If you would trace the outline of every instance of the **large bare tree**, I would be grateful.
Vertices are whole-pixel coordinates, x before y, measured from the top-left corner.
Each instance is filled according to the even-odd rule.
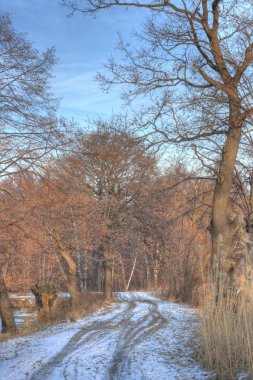
[[[148,110],[141,116],[142,124],[150,128],[144,132],[150,139],[154,137],[154,143],[180,142],[191,144],[195,143],[196,154],[200,143],[208,151],[210,158],[214,146],[221,145],[222,149],[218,156],[218,169],[216,160],[210,166],[216,165],[217,175],[213,198],[211,232],[212,240],[213,266],[219,274],[219,279],[228,286],[232,284],[235,265],[233,254],[232,238],[236,228],[236,220],[230,216],[230,195],[235,165],[242,137],[249,134],[253,111],[252,100],[253,24],[252,1],[224,0],[186,0],[171,1],[159,0],[155,1],[87,0],[63,0],[63,4],[67,5],[73,12],[78,11],[90,14],[116,6],[131,7],[149,10],[151,15],[146,24],[144,32],[137,35],[139,48],[135,48],[121,40],[120,47],[125,55],[125,60],[118,64],[111,60],[108,65],[111,73],[108,78],[99,74],[99,79],[107,91],[112,84],[128,84],[124,97],[129,101],[140,95],[150,95],[151,102]]]
[[[26,38],[26,36],[16,31],[13,27],[9,16],[0,12],[0,144],[0,177],[6,177],[23,170],[30,170],[46,154],[59,146],[61,139],[61,125],[56,121],[55,112],[58,101],[54,99],[49,91],[48,84],[51,74],[51,68],[55,61],[54,49],[48,49],[44,54],[37,51]],[[5,332],[15,330],[15,324],[11,310],[11,306],[2,273],[1,272],[0,291],[0,314]]]
[[[100,120],[95,122],[96,129],[88,135],[80,133],[73,153],[65,162],[67,172],[71,173],[74,182],[74,180],[89,191],[94,203],[96,218],[93,228],[99,230],[93,238],[100,247],[102,254],[104,266],[104,298],[109,300],[112,296],[112,266],[117,240],[126,225],[131,219],[135,219],[135,205],[142,195],[142,189],[151,182],[156,170],[156,162],[154,156],[146,151],[145,146],[141,144],[130,134],[124,128],[122,119],[115,118],[108,122]]]

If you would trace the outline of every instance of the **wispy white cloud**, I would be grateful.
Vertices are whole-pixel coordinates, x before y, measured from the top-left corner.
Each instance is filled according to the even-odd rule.
[[[103,93],[99,88],[98,84],[94,78],[97,70],[86,70],[84,64],[84,69],[82,72],[79,65],[70,64],[70,66],[66,65],[67,70],[59,72],[53,81],[52,86],[57,97],[61,97],[62,99],[60,108],[60,112],[71,114],[74,118],[77,113],[79,119],[81,114],[82,115],[98,114],[107,116],[114,112],[120,111],[122,104],[120,97],[120,90],[116,88],[112,90],[109,94]],[[78,73],[77,69],[80,70]]]
[[[100,12],[95,19],[78,14],[70,18],[66,17],[67,10],[59,6],[57,1],[47,0],[1,0],[1,10],[12,14],[15,27],[22,32],[27,32],[28,38],[34,43],[37,48],[42,50],[50,46],[56,46],[57,54],[59,60],[54,69],[55,78],[51,81],[52,89],[56,96],[63,98],[59,110],[64,116],[79,119],[91,115],[98,114],[107,116],[121,109],[120,89],[114,89],[108,94],[102,93],[94,79],[96,72],[103,71],[103,64],[112,53],[117,56],[118,52],[114,50],[118,40],[117,31],[128,39],[133,29],[139,28],[144,20],[144,14],[138,10],[130,9],[126,11],[116,8],[112,9],[108,12]]]

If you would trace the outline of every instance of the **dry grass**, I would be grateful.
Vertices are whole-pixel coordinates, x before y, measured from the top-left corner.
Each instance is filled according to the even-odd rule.
[[[208,296],[209,300],[205,303],[202,320],[202,342],[203,342],[201,358],[206,368],[215,371],[219,380],[235,380],[240,372],[245,372],[249,374],[245,379],[252,379],[253,369],[253,304],[250,292],[245,289],[239,293],[234,292],[214,302],[214,297]]]
[[[103,298],[102,294],[94,293],[87,293],[83,294],[79,294],[78,305],[72,305],[70,299],[66,299],[58,298],[54,304],[51,313],[45,316],[42,315],[40,319],[40,325],[51,325],[49,324],[65,321],[69,321],[73,322],[82,317],[84,317],[92,313],[96,310],[103,305]]]

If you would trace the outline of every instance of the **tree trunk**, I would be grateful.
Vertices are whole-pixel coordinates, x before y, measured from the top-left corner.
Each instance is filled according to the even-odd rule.
[[[16,332],[16,328],[15,319],[14,319],[12,307],[5,284],[2,272],[0,270],[0,313],[2,325],[2,333],[14,333]]]
[[[155,289],[157,289],[158,285],[159,268],[160,264],[160,255],[159,242],[156,242],[155,249],[155,251],[153,255],[153,267],[154,285]]]
[[[125,270],[124,262],[122,257],[119,253],[118,257],[120,264],[122,272],[122,277],[119,279],[123,281],[123,288],[126,289],[127,285]]]
[[[249,212],[247,216],[246,225],[246,230],[244,234],[244,241],[246,249],[247,258],[251,268],[253,268],[253,170],[250,174],[249,182],[250,186],[249,203]],[[246,277],[251,278],[251,275]]]
[[[99,259],[98,263],[97,284],[98,288],[98,292],[103,292],[104,280],[104,275],[103,264]]]
[[[87,257],[85,258],[84,273],[84,280],[81,275],[81,279],[82,285],[81,289],[84,289],[85,294],[86,293],[88,288],[88,268]]]
[[[67,277],[66,275],[67,283],[67,287],[69,292],[71,296],[71,301],[73,305],[78,305],[79,297],[78,285],[77,266],[75,260],[72,258],[70,249],[69,249],[62,244],[61,240],[59,235],[51,232],[51,234],[54,238],[56,242],[59,249],[59,252],[65,263],[67,267]]]
[[[250,176],[250,190],[249,207],[249,216],[248,227],[248,231],[250,235],[250,237],[253,237],[253,171],[251,171]]]
[[[36,284],[35,286],[31,287],[31,292],[34,294],[36,303],[37,312],[38,324],[41,325],[52,321],[53,319],[52,309],[55,302],[57,298],[57,294],[55,286],[51,284],[39,285]]]
[[[72,258],[69,251],[68,250],[64,252],[61,252],[61,254],[64,258],[68,266],[68,284],[67,284],[69,292],[71,296],[71,300],[73,305],[77,305],[79,300],[79,296],[77,275],[77,267],[75,262]]]
[[[235,265],[233,257],[233,238],[235,230],[235,221],[229,219],[229,215],[230,207],[229,202],[229,197],[232,185],[234,169],[241,137],[242,124],[239,123],[240,117],[240,105],[234,101],[230,101],[230,123],[226,141],[220,163],[219,171],[214,190],[212,214],[212,226],[211,230],[212,246],[213,274],[215,283],[216,297],[226,294],[229,288],[233,288],[234,280],[234,271]]]
[[[83,289],[86,293],[87,287],[87,281],[86,274],[87,276],[86,267],[87,269],[86,259],[85,262],[84,278],[84,280],[82,276],[81,265],[81,257],[80,250],[78,250],[77,255],[77,276],[79,280],[79,284],[81,292],[83,292]]]
[[[149,291],[150,287],[150,271],[149,264],[147,256],[147,254],[145,254],[145,258],[146,270],[146,287]]]
[[[108,245],[107,242],[104,246],[103,258],[104,260],[104,299],[106,300],[110,300],[112,297],[112,256]]]
[[[137,251],[134,258],[132,269],[128,280],[127,287],[126,285],[125,291],[128,291],[130,286],[133,275],[135,270],[137,259]]]
[[[156,290],[158,286],[158,275],[159,267],[158,269],[159,265],[157,257],[156,259],[155,257],[153,265],[154,281],[154,286]]]

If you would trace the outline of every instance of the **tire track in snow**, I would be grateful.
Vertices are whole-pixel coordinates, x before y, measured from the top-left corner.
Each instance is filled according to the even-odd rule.
[[[110,370],[108,376],[106,376],[106,380],[109,379],[127,379],[127,370],[130,366],[131,358],[131,350],[141,341],[160,329],[168,321],[159,313],[157,302],[150,300],[142,299],[142,297],[135,296],[134,298],[137,306],[139,305],[147,307],[146,314],[142,318],[138,318],[134,324],[130,322],[122,333],[120,340],[119,340],[115,351],[113,357]],[[133,315],[137,311],[133,309]]]
[[[121,302],[113,310],[101,316],[94,316],[81,323],[81,326],[60,351],[33,373],[29,380],[54,380],[58,379],[73,380],[137,380],[144,379],[149,380],[153,379],[170,380],[202,380],[210,377],[193,358],[189,345],[191,333],[194,329],[191,321],[192,313],[182,306],[163,301],[147,293],[122,293],[118,295]],[[23,377],[19,380],[28,379]]]
[[[68,364],[79,348],[82,348],[82,352],[90,349],[96,345],[100,342],[106,340],[113,330],[118,330],[122,326],[126,325],[130,316],[135,306],[135,302],[130,302],[126,304],[126,309],[121,311],[111,318],[101,321],[97,320],[92,323],[87,325],[79,330],[68,342],[59,353],[52,358],[31,376],[29,380],[46,380],[50,375],[56,367],[60,367],[64,360],[64,368],[68,368]],[[119,323],[118,320],[119,316],[121,317]]]

